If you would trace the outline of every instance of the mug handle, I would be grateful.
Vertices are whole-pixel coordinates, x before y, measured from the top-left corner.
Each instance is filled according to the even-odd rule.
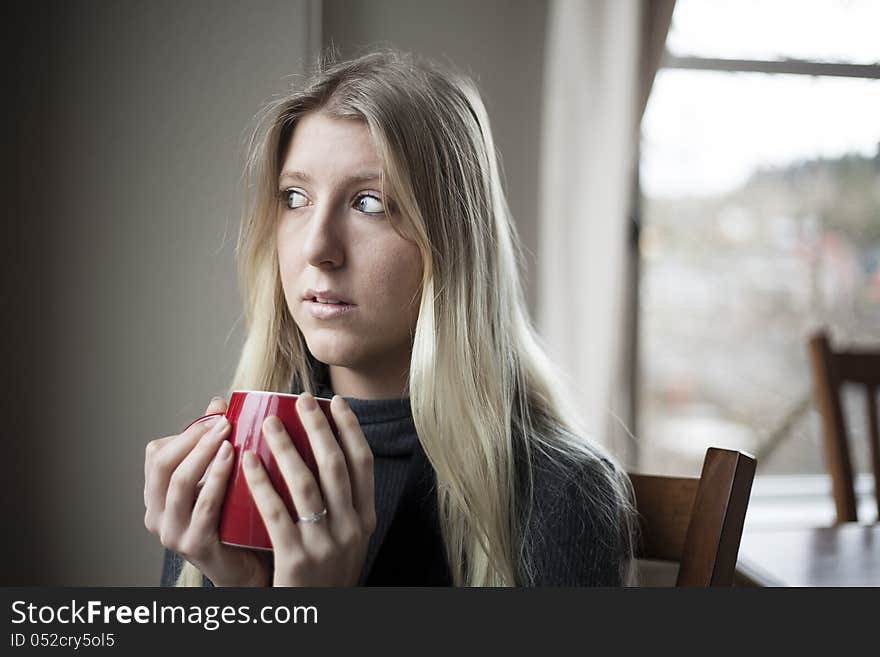
[[[220,417],[225,415],[225,413],[213,413],[211,414],[205,415],[194,420],[189,424],[185,428],[182,433],[184,432],[194,425],[201,422],[214,417]]]

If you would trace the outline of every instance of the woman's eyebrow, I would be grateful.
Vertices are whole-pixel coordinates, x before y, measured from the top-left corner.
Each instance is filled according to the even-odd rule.
[[[279,183],[288,180],[297,180],[305,182],[312,182],[313,178],[306,172],[295,170],[291,170],[282,172],[279,177]],[[349,176],[345,178],[345,182],[364,182],[381,180],[382,176],[380,172],[367,171]]]

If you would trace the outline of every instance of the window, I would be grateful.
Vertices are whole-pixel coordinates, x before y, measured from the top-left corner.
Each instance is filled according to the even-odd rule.
[[[710,3],[678,0],[667,44],[666,64],[658,72],[643,122],[640,173],[641,195],[638,387],[639,466],[645,471],[696,474],[708,445],[745,449],[759,457],[758,476],[825,474],[819,421],[813,405],[806,341],[810,330],[828,325],[834,337],[847,343],[880,343],[880,38],[880,3],[848,1]],[[854,466],[867,471],[865,427],[860,425],[862,399],[848,400],[855,443]]]

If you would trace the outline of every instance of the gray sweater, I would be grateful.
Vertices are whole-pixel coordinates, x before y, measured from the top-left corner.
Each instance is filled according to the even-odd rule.
[[[386,586],[444,586],[452,583],[439,526],[434,474],[418,440],[408,399],[366,400],[346,398],[358,418],[374,457],[377,527],[370,540],[360,584]],[[534,484],[534,505],[526,534],[530,539],[527,545],[535,566],[532,581],[521,575],[522,582],[540,586],[620,586],[623,545],[619,528],[602,519],[591,507],[570,475],[571,469],[565,470],[545,457],[536,455],[533,462]],[[597,461],[583,464],[576,474],[595,495],[606,497],[615,495],[603,472],[605,467]],[[172,586],[183,563],[178,555],[166,549],[161,580],[161,586]],[[321,396],[332,396],[328,390],[319,390]],[[203,585],[212,586],[206,577]]]

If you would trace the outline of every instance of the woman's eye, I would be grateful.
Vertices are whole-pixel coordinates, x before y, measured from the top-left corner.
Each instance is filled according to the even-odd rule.
[[[303,207],[308,204],[308,199],[300,192],[296,190],[283,190],[282,196],[286,205],[290,209],[295,209]]]
[[[383,214],[385,210],[384,206],[378,198],[372,195],[365,194],[358,197],[355,202],[354,208],[363,213],[368,214]]]

